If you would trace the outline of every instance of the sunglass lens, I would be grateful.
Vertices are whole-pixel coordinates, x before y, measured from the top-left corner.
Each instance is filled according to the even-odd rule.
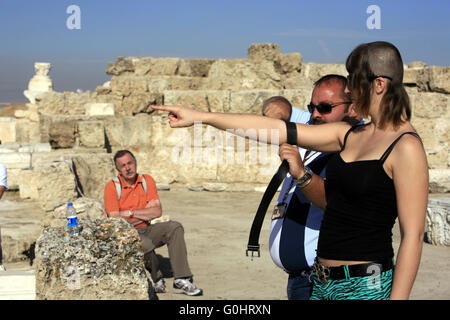
[[[331,104],[325,103],[319,103],[319,105],[317,107],[318,112],[322,114],[329,113],[331,112],[332,108]]]

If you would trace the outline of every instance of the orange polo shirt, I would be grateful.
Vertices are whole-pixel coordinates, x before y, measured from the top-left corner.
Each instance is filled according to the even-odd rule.
[[[146,174],[142,174],[145,178],[147,186],[147,196],[142,185],[142,177],[138,176],[136,183],[132,186],[128,187],[119,173],[119,179],[121,183],[121,198],[119,202],[114,180],[109,181],[105,187],[104,194],[104,203],[106,212],[108,213],[116,211],[123,211],[133,209],[141,209],[145,208],[148,202],[152,200],[159,200],[155,182],[153,178]],[[139,225],[134,227],[139,227]]]

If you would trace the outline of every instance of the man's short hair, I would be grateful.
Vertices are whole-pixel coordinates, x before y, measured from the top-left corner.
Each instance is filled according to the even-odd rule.
[[[340,94],[343,99],[349,99],[350,97],[345,92],[345,91],[347,84],[347,78],[341,75],[335,74],[328,74],[324,76],[323,76],[315,82],[314,83],[314,88],[318,87],[320,85],[324,84],[329,86],[335,83],[337,83],[341,84],[342,88]]]
[[[264,101],[262,107],[262,113],[263,113],[265,109],[269,104],[274,103],[285,105],[291,110],[292,108],[292,106],[288,99],[284,98],[286,97],[278,96],[273,96]]]
[[[129,154],[136,163],[136,159],[132,152],[128,150],[119,150],[119,152],[118,150],[114,156],[114,161],[116,168],[118,167],[117,162],[117,158],[119,158],[127,154]]]

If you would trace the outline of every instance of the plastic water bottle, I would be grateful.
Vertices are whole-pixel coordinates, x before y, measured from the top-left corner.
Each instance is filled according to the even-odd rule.
[[[73,203],[68,203],[66,210],[66,216],[68,223],[68,232],[69,236],[78,236],[79,232],[77,220],[76,210],[73,205]]]

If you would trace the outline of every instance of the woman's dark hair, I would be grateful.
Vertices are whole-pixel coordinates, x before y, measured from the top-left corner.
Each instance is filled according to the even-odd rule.
[[[406,120],[410,120],[411,114],[411,109],[408,95],[403,85],[403,63],[400,53],[396,47],[390,43],[379,41],[358,45],[351,53],[348,57],[346,63],[346,68],[349,74],[349,86],[357,111],[361,116],[366,117],[369,115],[370,102],[370,93],[372,86],[373,80],[378,77],[389,79],[387,86],[387,90],[381,102],[381,109],[379,123],[378,125],[382,128],[387,124],[392,123],[396,128]]]
[[[127,154],[129,154],[134,161],[136,162],[136,159],[134,155],[128,150],[118,150],[114,156],[114,163],[117,169],[117,158],[119,158]]]

